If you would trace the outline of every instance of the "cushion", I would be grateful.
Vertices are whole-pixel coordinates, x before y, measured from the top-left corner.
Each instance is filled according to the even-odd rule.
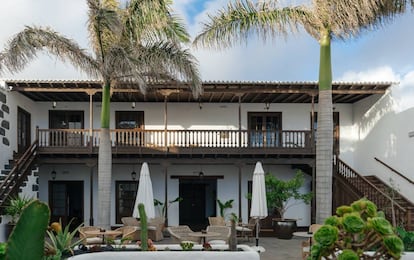
[[[225,245],[226,243],[226,241],[217,239],[212,240],[208,241],[209,244],[214,245]]]

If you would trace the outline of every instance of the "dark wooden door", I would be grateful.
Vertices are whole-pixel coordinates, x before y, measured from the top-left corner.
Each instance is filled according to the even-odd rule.
[[[18,149],[18,153],[22,155],[31,144],[31,117],[30,113],[19,107],[18,108],[18,119],[17,123]]]
[[[179,210],[180,214],[179,221],[180,225],[188,225],[191,229],[196,230],[202,229],[206,222],[205,211],[205,184],[201,183],[191,182],[184,183],[180,183],[179,188],[179,196],[184,199],[180,202]]]
[[[65,226],[72,220],[71,229],[79,225],[84,222],[84,217],[83,202],[84,198],[83,185],[83,181],[49,181],[49,203],[51,211],[51,222],[57,222],[62,221],[62,225]]]

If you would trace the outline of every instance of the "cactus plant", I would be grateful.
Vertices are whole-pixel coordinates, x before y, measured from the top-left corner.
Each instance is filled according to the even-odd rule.
[[[7,242],[6,255],[6,259],[42,259],[44,253],[45,235],[48,225],[50,214],[49,208],[47,204],[38,200],[33,200],[25,206],[16,225],[11,234]]]
[[[138,203],[138,208],[140,217],[141,235],[141,250],[144,251],[148,251],[148,231],[147,218],[145,210],[144,204],[140,203],[139,205]]]
[[[402,240],[396,235],[389,221],[384,218],[382,213],[377,211],[376,204],[364,198],[353,203],[349,206],[342,206],[337,208],[336,215],[330,217],[325,220],[325,224],[313,235],[316,242],[312,247],[311,259],[321,259],[325,258],[334,259],[400,259],[404,248]],[[367,253],[367,251],[375,251],[372,253]]]

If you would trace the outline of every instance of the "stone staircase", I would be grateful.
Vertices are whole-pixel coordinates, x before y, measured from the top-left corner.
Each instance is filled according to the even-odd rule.
[[[396,225],[403,225],[406,230],[414,231],[414,204],[396,191],[392,192],[392,188],[381,180],[375,176],[363,176],[339,159],[337,159],[334,177],[334,193],[333,208],[335,209],[339,206],[349,204],[358,199],[365,197],[372,201],[377,205],[378,209],[383,211],[387,219],[392,223],[394,217]]]

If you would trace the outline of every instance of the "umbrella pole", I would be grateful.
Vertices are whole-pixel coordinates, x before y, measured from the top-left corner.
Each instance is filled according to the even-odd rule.
[[[256,219],[256,246],[260,245],[259,244],[259,219]]]

